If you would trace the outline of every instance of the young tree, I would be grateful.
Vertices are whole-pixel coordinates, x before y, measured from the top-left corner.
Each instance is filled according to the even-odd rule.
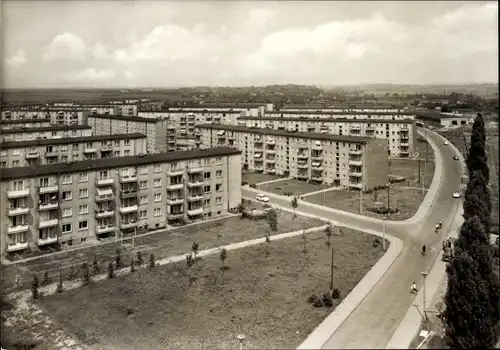
[[[90,282],[90,272],[88,264],[85,262],[82,264],[83,276],[82,280],[84,285],[88,285]]]
[[[63,289],[63,278],[62,271],[63,270],[59,269],[59,279],[56,291],[58,292],[56,293],[62,293]]]
[[[46,285],[50,284],[50,280],[49,273],[48,271],[45,271],[43,276],[42,285]]]
[[[130,269],[131,273],[134,273],[136,270],[135,265],[135,261],[134,254],[132,253],[130,265]]]
[[[156,264],[155,261],[155,257],[153,253],[151,253],[150,256],[149,261],[149,265],[150,269],[153,269],[154,268]]]
[[[100,271],[99,264],[98,260],[96,255],[94,255],[93,262],[93,273],[95,274],[99,274]]]
[[[243,213],[244,209],[245,211],[245,206],[242,199],[242,202],[239,203],[237,207],[237,209],[239,213]]]
[[[307,241],[306,230],[305,227],[302,231],[303,248],[302,252],[305,254],[307,253],[306,245]]]
[[[194,262],[194,260],[191,254],[187,254],[186,257],[186,263],[188,270],[188,284],[191,284],[191,267],[193,266]]]
[[[115,273],[114,269],[113,262],[110,262],[109,261],[107,270],[108,274],[108,278],[112,279],[113,278],[115,277]]]
[[[199,243],[195,241],[194,243],[193,241],[192,247],[192,251],[194,255],[194,261],[196,264],[197,259],[197,255],[199,248]]]
[[[69,267],[68,274],[68,280],[70,280],[74,278],[76,274],[75,271],[74,267],[73,265]]]
[[[296,216],[296,215],[295,211],[298,206],[298,200],[297,196],[294,196],[291,201],[291,205],[293,209],[294,219]]]
[[[269,232],[269,230],[266,234],[265,238],[266,246],[266,256],[267,258],[270,254],[270,248],[271,238],[270,238],[271,236]]]
[[[32,291],[33,299],[35,300],[39,299],[40,296],[39,291],[39,287],[40,285],[38,276],[36,274],[33,276]]]
[[[118,248],[116,251],[116,267],[118,270],[121,266],[121,249]]]
[[[275,232],[279,231],[278,230],[278,219],[276,210],[272,209],[267,212],[267,214],[266,219],[269,226],[270,231]]]
[[[327,241],[326,244],[329,248],[331,245],[332,227],[330,223],[329,222],[324,231],[327,237]]]
[[[137,261],[139,266],[142,266],[144,262],[143,255],[142,257],[142,253],[140,250],[137,254]]]
[[[221,230],[222,225],[223,225],[221,221],[217,221],[216,223],[217,233],[217,237],[219,240],[222,236],[220,232]]]
[[[224,280],[224,274],[225,268],[224,263],[227,257],[227,250],[224,248],[223,248],[220,253],[221,267],[221,284],[223,284]]]

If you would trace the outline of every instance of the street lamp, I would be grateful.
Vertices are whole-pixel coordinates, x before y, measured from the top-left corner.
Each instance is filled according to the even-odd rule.
[[[384,217],[383,222],[383,241],[382,243],[383,247],[384,252],[386,248],[385,238],[386,232],[386,223],[387,217]]]
[[[240,345],[240,350],[243,350],[243,342],[245,339],[246,338],[244,334],[238,334],[237,337],[238,341],[239,339]]]
[[[423,309],[424,319],[427,320],[426,302],[426,278],[428,274],[426,271],[421,272],[421,273],[423,277]]]

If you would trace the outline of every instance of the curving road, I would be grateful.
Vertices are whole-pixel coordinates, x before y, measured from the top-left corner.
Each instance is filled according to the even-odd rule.
[[[461,169],[458,161],[453,160],[454,152],[451,147],[444,145],[443,139],[438,135],[427,130],[427,137],[433,140],[442,156],[443,168],[442,181],[437,189],[433,202],[427,214],[417,222],[402,222],[386,221],[386,233],[399,238],[403,241],[404,245],[402,252],[384,275],[362,301],[331,336],[321,348],[328,349],[337,349],[354,348],[358,349],[375,348],[385,348],[394,332],[412,303],[413,297],[408,291],[412,281],[416,281],[419,288],[422,283],[421,272],[429,269],[439,254],[442,242],[450,228],[461,201],[453,198],[452,193],[460,188]],[[383,231],[383,221],[350,213],[342,212],[300,201],[299,210],[304,213],[322,217],[336,222],[341,225],[355,229]],[[271,203],[283,207],[291,208],[289,198],[270,196]],[[255,190],[242,189],[242,196],[254,198]],[[434,231],[435,223],[440,220],[443,222],[443,228],[437,235]],[[424,243],[428,247],[426,256],[421,255],[421,248]]]

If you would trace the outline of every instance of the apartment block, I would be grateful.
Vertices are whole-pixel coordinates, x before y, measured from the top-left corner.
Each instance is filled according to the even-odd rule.
[[[2,168],[11,167],[38,166],[48,164],[72,162],[104,158],[109,158],[145,154],[147,151],[147,140],[145,135],[137,133],[135,134],[121,134],[52,139],[5,142],[0,143],[0,165]]]
[[[219,215],[237,207],[241,200],[241,152],[231,148],[222,147],[203,150],[161,153],[82,161],[70,164],[57,164],[43,165],[37,168],[29,167],[0,169],[0,199],[4,204],[0,212],[1,222],[1,255],[28,250],[36,251],[55,244],[70,246],[85,242],[117,237],[165,227],[169,225]]]
[[[243,167],[250,171],[288,176],[301,180],[307,180],[330,185],[341,188],[353,188],[365,191],[388,183],[388,140],[369,137],[325,134],[309,132],[292,132],[280,130],[239,126],[205,124],[198,126],[200,148],[226,146],[233,147],[241,151]]]
[[[22,141],[31,140],[54,139],[73,137],[83,137],[92,135],[92,127],[85,125],[70,125],[66,126],[56,125],[55,126],[26,128],[14,128],[0,131],[0,142]]]
[[[391,156],[405,158],[413,156],[415,152],[417,132],[416,121],[409,119],[365,119],[315,118],[293,117],[266,117],[240,117],[238,120],[238,125],[242,126],[301,132],[313,132],[327,134],[332,134],[342,136],[356,136],[371,137],[388,140],[389,150]]]
[[[95,135],[106,135],[132,133],[138,133],[145,134],[147,138],[147,153],[151,153],[172,151],[176,151],[176,127],[167,119],[158,119],[117,115],[102,115],[85,113],[85,123],[91,127]]]
[[[326,111],[323,110],[319,111],[282,111],[266,112],[265,117],[284,118],[300,118],[323,119],[343,119],[366,120],[374,119],[395,120],[412,120],[416,119],[416,114],[414,113],[403,111],[398,112],[370,111],[356,111],[352,110],[348,111]]]
[[[176,142],[176,146],[178,151],[187,150],[197,148],[196,138],[193,134],[193,136],[178,136]]]
[[[43,119],[20,119],[0,120],[0,130],[14,129],[29,128],[51,127],[50,118],[45,118]]]
[[[313,105],[286,105],[279,109],[282,112],[330,112],[334,113],[343,112],[371,112],[396,113],[405,112],[404,108],[396,108],[391,106],[385,105],[349,105],[335,105],[331,106]]]
[[[41,109],[21,110],[10,110],[2,111],[2,120],[15,120],[38,119],[50,119],[50,124],[59,125],[76,125],[83,124],[83,112],[73,107],[66,107],[48,108],[46,107]]]

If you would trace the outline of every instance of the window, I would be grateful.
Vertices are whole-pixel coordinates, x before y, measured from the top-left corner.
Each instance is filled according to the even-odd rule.
[[[210,206],[210,199],[205,199],[204,202],[204,206]]]
[[[147,219],[147,210],[141,210],[139,213],[140,220],[141,219]]]
[[[63,201],[67,201],[72,200],[72,192],[70,191],[63,191],[62,194],[62,199]]]
[[[204,165],[208,166],[209,164],[210,166],[210,159],[209,158],[205,158],[204,161]]]
[[[72,176],[70,175],[63,175],[61,179],[61,183],[64,184],[71,184],[72,182]]]
[[[130,145],[130,140],[124,140],[124,145],[126,146]]]
[[[139,174],[143,175],[148,174],[148,167],[144,166],[143,166],[139,168]]]
[[[127,156],[131,154],[130,150],[126,149],[125,151],[124,149],[124,155]]]
[[[222,184],[216,184],[216,191],[222,191]]]
[[[154,166],[154,173],[158,173],[162,171],[161,166],[162,165],[156,164]]]
[[[86,189],[80,189],[79,192],[79,198],[87,198],[88,196],[88,190]]]
[[[205,187],[204,185],[204,192],[207,193],[211,192],[211,188],[210,185],[206,185]]]
[[[139,188],[142,189],[147,189],[148,185],[147,187],[147,181],[140,181],[139,184]]]
[[[222,164],[222,157],[217,157],[216,160],[216,164]]]
[[[85,221],[80,221],[79,224],[79,230],[84,230],[88,229],[88,221],[84,220]]]
[[[12,167],[19,167],[20,162],[18,161],[20,160],[15,160],[13,161],[12,162]]]
[[[64,208],[62,213],[62,217],[71,217],[72,215],[72,208]]]
[[[161,187],[161,178],[156,178],[158,179],[154,179],[153,187]]]
[[[154,202],[160,202],[162,200],[161,193],[155,193],[154,196]]]
[[[115,157],[119,157],[120,155],[120,151],[114,151],[114,155]]]
[[[61,151],[65,152],[68,151],[68,146],[66,145],[62,145],[61,147]]]
[[[221,176],[222,178],[222,170],[217,170],[216,173],[216,177],[220,178]]]
[[[66,155],[62,156],[61,157],[61,162],[67,162],[68,160],[68,156],[64,156]]]
[[[140,196],[140,204],[147,204],[148,202],[148,196]]]
[[[216,197],[216,204],[218,205],[222,204],[222,197]]]
[[[114,141],[114,146],[116,147],[120,146],[120,141]]]
[[[62,227],[62,232],[63,234],[72,232],[72,224],[68,223],[70,224],[63,224]]]
[[[86,204],[84,204],[79,206],[79,213],[80,215],[84,214],[88,214],[88,205]]]
[[[211,172],[205,172],[204,175],[204,179],[210,179],[211,177]]]
[[[154,208],[154,216],[156,217],[161,216],[162,212],[161,208]]]
[[[15,156],[19,156],[21,154],[21,150],[19,149],[16,149],[12,150],[12,155]]]
[[[88,173],[79,173],[79,182],[87,182],[88,180]]]

